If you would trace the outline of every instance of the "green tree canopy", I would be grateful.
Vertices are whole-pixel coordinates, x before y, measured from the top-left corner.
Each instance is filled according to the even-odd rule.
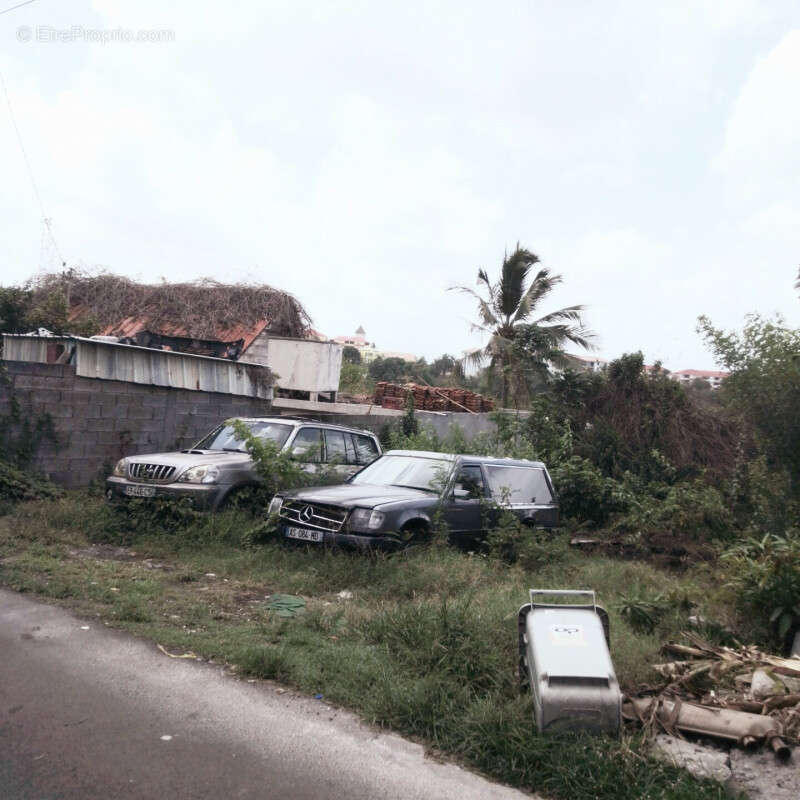
[[[396,357],[390,357],[386,358],[378,357],[369,364],[368,371],[371,378],[375,381],[384,381],[395,382],[401,380],[406,376],[408,369],[408,364],[403,359]]]
[[[703,336],[718,362],[731,373],[720,388],[723,399],[756,431],[765,454],[774,466],[785,468],[790,474],[795,492],[800,495],[800,329],[791,329],[780,316],[768,320],[754,313],[748,316],[742,332],[725,332],[714,327],[708,317],[702,315],[698,321],[698,330]]]
[[[540,262],[538,256],[518,245],[514,252],[504,257],[498,280],[493,282],[484,268],[478,269],[477,282],[483,293],[466,286],[452,287],[473,296],[478,302],[478,322],[473,328],[489,335],[488,344],[472,358],[477,364],[488,363],[488,369],[500,386],[501,402],[506,406],[511,399],[518,403],[528,395],[532,383],[547,379],[552,366],[567,367],[564,348],[568,343],[587,349],[591,348],[590,341],[593,335],[584,326],[581,315],[584,307],[580,305],[568,306],[535,319],[530,319],[541,303],[563,279],[561,275],[553,274],[546,268],[540,268],[529,282],[530,271]]]
[[[0,287],[0,332],[11,333],[22,333],[29,329],[30,325],[25,321],[30,308],[31,300],[31,292],[25,288],[13,287]]]
[[[433,361],[430,366],[430,370],[433,376],[438,377],[453,373],[456,367],[457,361],[454,356],[448,354],[444,354]]]
[[[350,345],[348,345],[343,348],[342,358],[344,363],[357,364],[361,364],[362,360],[361,353],[357,348]]]

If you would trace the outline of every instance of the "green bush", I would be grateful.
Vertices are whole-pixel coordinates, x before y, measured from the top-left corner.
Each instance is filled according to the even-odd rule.
[[[628,492],[630,507],[626,514],[616,519],[613,524],[615,530],[645,534],[652,533],[670,533],[682,540],[704,541],[729,538],[733,532],[733,515],[724,497],[720,491],[698,479],[690,483],[682,483],[671,486],[654,483],[647,484],[644,490]]]
[[[568,556],[566,538],[552,531],[525,525],[512,512],[504,511],[501,516],[497,525],[487,533],[486,544],[490,555],[508,564],[516,564],[529,571],[537,571],[549,565],[563,562]]]
[[[550,468],[551,476],[558,493],[562,517],[581,522],[589,522],[599,526],[603,525],[615,514],[627,511],[634,504],[634,496],[626,485],[614,479],[604,476],[600,469],[585,458],[576,455],[563,462],[554,464]]]
[[[733,590],[736,602],[740,609],[764,629],[771,632],[771,636],[765,637],[766,643],[786,644],[787,637],[800,623],[800,528],[791,528],[782,535],[767,534],[760,538],[751,537],[727,550],[722,556],[727,578],[727,586]]]
[[[14,503],[31,500],[56,498],[62,495],[61,490],[42,476],[18,468],[5,461],[0,460],[0,509],[10,510]]]
[[[756,314],[748,315],[742,332],[725,332],[713,327],[708,317],[699,317],[698,327],[719,363],[731,373],[719,390],[726,405],[739,416],[745,426],[754,431],[759,448],[766,456],[771,467],[784,468],[791,477],[795,497],[800,498],[800,379],[800,329],[789,327],[783,318],[765,319]]]
[[[203,522],[203,515],[194,509],[191,498],[154,497],[146,499],[131,499],[114,504],[109,507],[107,519],[103,528],[107,540],[119,543],[128,543],[134,535],[142,535],[157,536],[165,533],[172,535]]]
[[[340,375],[339,391],[351,393],[368,393],[371,389],[372,384],[368,377],[367,369],[364,365],[350,361],[343,360]]]

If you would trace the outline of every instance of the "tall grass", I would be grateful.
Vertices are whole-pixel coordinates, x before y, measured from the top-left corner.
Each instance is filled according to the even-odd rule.
[[[54,600],[170,647],[234,665],[241,673],[287,683],[359,712],[367,721],[399,731],[505,782],[559,798],[723,797],[721,788],[650,759],[641,740],[626,735],[622,741],[574,736],[537,736],[529,696],[520,693],[517,674],[516,614],[530,587],[594,588],[611,613],[612,653],[622,684],[630,688],[647,679],[661,640],[676,634],[683,622],[678,615],[665,615],[652,635],[632,630],[615,606],[633,586],[645,591],[680,591],[693,597],[706,617],[720,613],[712,583],[701,575],[674,576],[643,564],[580,555],[555,539],[560,558],[508,565],[497,559],[433,544],[394,555],[367,555],[271,542],[250,548],[241,547],[241,533],[253,520],[237,511],[194,518],[181,528],[129,530],[99,499],[72,492],[62,500],[23,504],[0,520],[0,583]],[[304,596],[306,612],[287,619],[268,610],[265,598],[279,592]]]

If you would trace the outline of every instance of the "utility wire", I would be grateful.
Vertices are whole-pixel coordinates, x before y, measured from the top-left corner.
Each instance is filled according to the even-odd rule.
[[[0,15],[4,14],[32,3],[37,0],[25,0],[25,2],[20,3],[12,7],[6,9],[2,11],[0,11]]]
[[[63,267],[66,263],[59,248],[52,231],[50,218],[46,214],[43,202],[34,175],[32,168],[18,125],[17,125],[5,79],[0,70],[0,80],[8,107],[11,120],[23,157],[40,211],[42,220],[60,262]]]

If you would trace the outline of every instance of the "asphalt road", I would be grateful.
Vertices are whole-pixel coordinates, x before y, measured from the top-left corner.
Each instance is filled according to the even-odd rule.
[[[0,797],[4,800],[91,800],[95,798],[246,799],[376,798],[486,800],[527,797],[519,792],[492,783],[461,768],[425,757],[422,747],[396,736],[379,732],[359,722],[354,716],[266,682],[250,683],[229,676],[218,666],[166,657],[154,645],[106,628],[102,623],[82,620],[62,609],[38,603],[16,593],[0,590]]]

